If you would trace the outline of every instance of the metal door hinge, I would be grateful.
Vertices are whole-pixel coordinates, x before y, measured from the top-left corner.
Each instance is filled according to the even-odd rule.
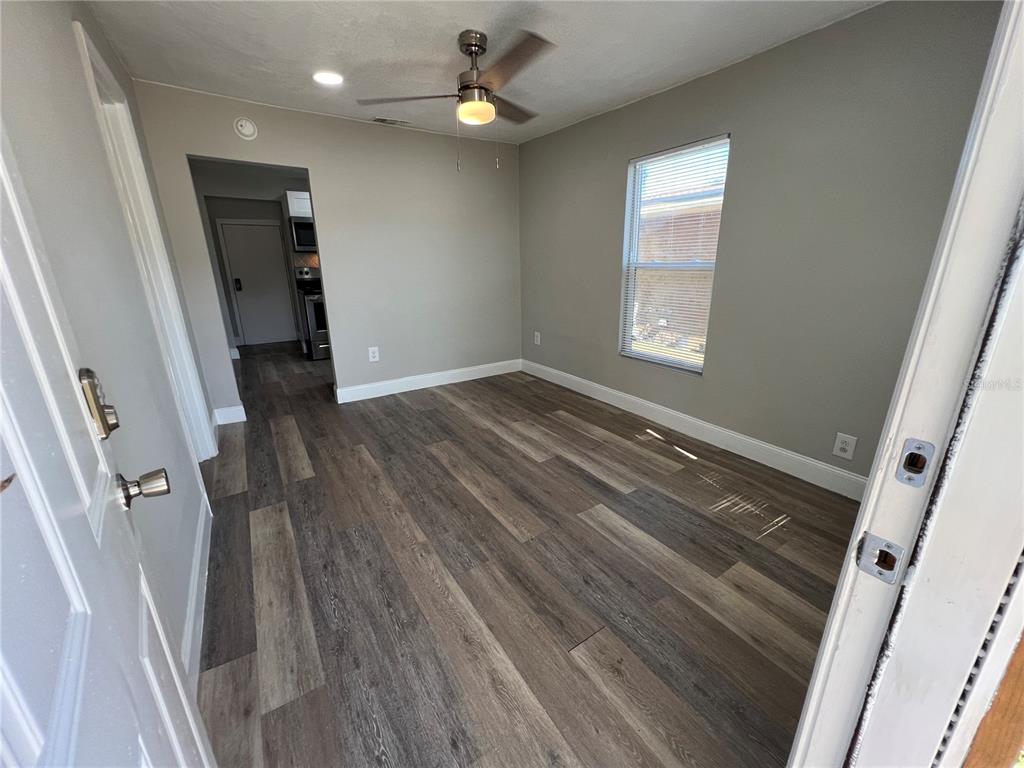
[[[889,584],[895,584],[905,550],[902,546],[866,531],[858,544],[857,557],[858,567],[863,571]]]

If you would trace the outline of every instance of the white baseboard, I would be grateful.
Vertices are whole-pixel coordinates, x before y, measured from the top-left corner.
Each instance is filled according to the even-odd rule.
[[[865,477],[820,461],[704,421],[646,400],[534,362],[523,359],[521,369],[525,372],[568,388],[630,412],[679,432],[727,450],[858,501],[862,498],[867,481]]]
[[[229,354],[231,359],[240,359],[240,355],[239,350],[235,347],[229,347]]]
[[[214,414],[214,422],[219,425],[241,422],[246,421],[246,413],[243,405],[223,407],[215,409]]]
[[[185,623],[182,634],[181,649],[181,657],[185,672],[185,682],[192,696],[197,696],[200,666],[205,603],[206,579],[211,538],[212,520],[212,513],[207,496],[203,494],[197,525],[190,573],[189,592]]]
[[[346,387],[336,388],[336,398],[338,403],[346,403],[414,390],[502,374],[521,370],[522,360],[515,359],[464,368],[436,372]]]
[[[861,500],[866,484],[865,477],[826,463],[701,420],[666,407],[547,366],[526,360],[508,360],[499,362],[375,382],[335,389],[337,403],[346,403],[414,390],[508,373],[520,370],[610,404],[682,433],[745,457],[855,500]]]

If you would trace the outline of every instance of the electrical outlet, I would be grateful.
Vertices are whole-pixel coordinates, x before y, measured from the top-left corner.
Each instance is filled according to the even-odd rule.
[[[851,461],[853,458],[858,438],[841,432],[837,432],[832,453],[837,456]]]
[[[368,358],[370,362],[377,362],[380,360],[379,347],[375,346],[370,346],[372,347],[368,347]]]
[[[542,345],[541,344],[541,335],[540,331],[535,331],[534,334],[534,344],[538,346]]]

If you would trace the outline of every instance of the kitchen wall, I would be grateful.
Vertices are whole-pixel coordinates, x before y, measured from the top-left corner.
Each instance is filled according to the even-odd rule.
[[[861,475],[869,471],[940,228],[999,13],[999,3],[886,3],[697,80],[520,146],[520,213],[524,357]],[[617,351],[626,175],[629,159],[729,132],[732,142],[703,376],[619,356]],[[860,437],[853,462],[831,456],[837,430]],[[542,331],[542,346],[533,345],[533,331]]]
[[[215,283],[222,317],[230,346],[235,347],[237,331],[229,303],[229,292],[226,281],[226,272],[215,227],[216,218],[263,219],[277,219],[281,221],[282,233],[287,237],[287,208],[282,199],[287,191],[309,191],[308,175],[304,169],[216,161],[192,157],[189,162]],[[297,309],[293,289],[289,287],[297,333],[299,328]],[[292,254],[289,241],[285,245],[290,260]]]
[[[456,170],[456,138],[281,109],[139,81],[136,90],[153,168],[194,328],[201,329],[199,356],[204,369],[218,370],[228,358],[228,341],[188,164],[188,155],[307,168],[316,220],[336,379],[342,387],[520,357],[520,309],[516,147],[501,144],[501,168],[496,168],[494,142],[461,139],[462,171]],[[256,140],[244,141],[234,133],[233,122],[239,115],[254,119],[260,129]],[[237,390],[232,386],[210,391],[216,408],[237,403]],[[379,346],[381,361],[368,363],[367,346]]]

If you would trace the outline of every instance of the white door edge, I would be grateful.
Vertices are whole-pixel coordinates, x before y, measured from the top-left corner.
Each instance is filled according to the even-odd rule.
[[[201,656],[201,643],[205,604],[204,604],[206,580],[212,524],[212,511],[207,497],[202,496],[194,541],[194,548],[190,573],[188,602],[182,640],[180,645],[182,662],[184,666],[190,699],[197,700],[198,690],[198,678]]]

